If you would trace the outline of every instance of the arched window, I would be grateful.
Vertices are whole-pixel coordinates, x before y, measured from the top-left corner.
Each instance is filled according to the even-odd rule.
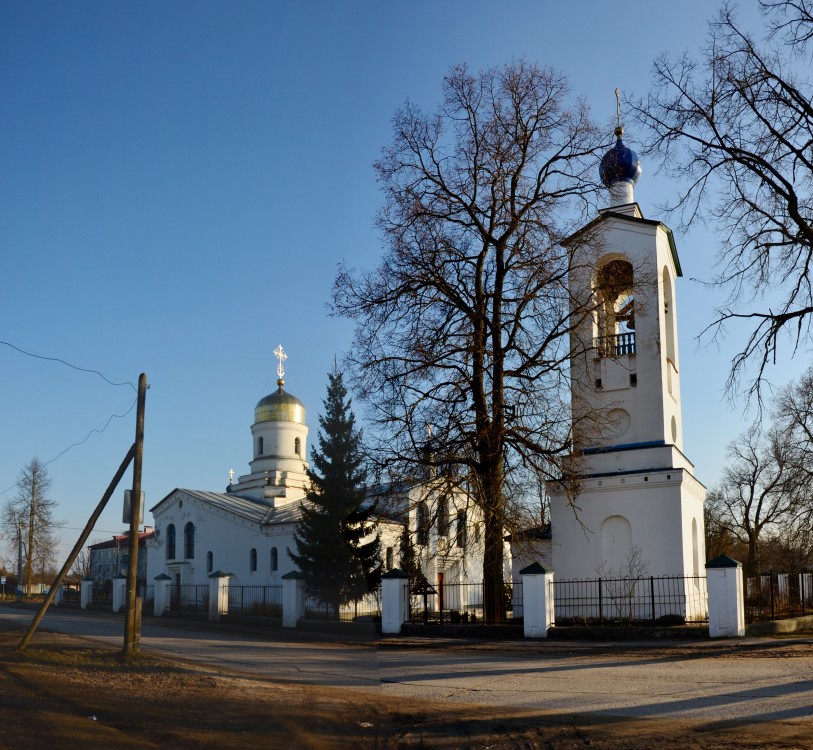
[[[457,512],[456,525],[456,545],[460,548],[465,548],[467,540],[466,536],[467,528],[466,510],[461,510]]]
[[[270,555],[270,568],[271,572],[276,572],[278,569],[278,552],[276,547],[272,547]]]
[[[437,514],[438,535],[444,537],[448,536],[450,523],[449,516],[448,500],[445,496],[438,499]]]
[[[169,524],[166,531],[166,559],[170,560],[175,559],[176,553],[176,532],[174,524]]]
[[[295,437],[295,453],[296,455],[301,457],[301,441],[299,437]]]
[[[258,457],[263,455],[264,446],[264,442],[263,437],[259,437],[257,443],[257,453]]]
[[[206,564],[207,568],[207,572],[210,573],[213,571],[213,554],[210,550],[208,553],[207,551],[207,562]]]
[[[257,552],[255,548],[250,549],[250,571],[254,573],[257,569]]]
[[[194,559],[194,533],[195,535],[194,525],[189,521],[184,528],[184,559]]]
[[[418,505],[416,509],[416,541],[418,545],[427,546],[429,539],[429,514],[426,502],[422,501]]]
[[[393,548],[389,546],[386,550],[386,569],[390,571],[393,567]]]
[[[673,375],[672,371],[678,372],[676,344],[675,319],[671,278],[668,269],[664,267],[662,275],[664,306],[664,324],[666,344],[666,361],[667,383],[668,391],[671,395],[673,391]]]
[[[633,288],[634,277],[632,265],[627,260],[615,259],[603,265],[598,272],[596,280],[598,338],[595,346],[600,356],[613,357],[635,353],[635,310]]]

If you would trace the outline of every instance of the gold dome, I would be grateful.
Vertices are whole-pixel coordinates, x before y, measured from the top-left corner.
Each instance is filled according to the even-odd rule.
[[[283,391],[282,381],[279,381],[279,389],[260,400],[255,409],[255,423],[278,421],[284,421],[305,424],[305,406],[297,397]]]

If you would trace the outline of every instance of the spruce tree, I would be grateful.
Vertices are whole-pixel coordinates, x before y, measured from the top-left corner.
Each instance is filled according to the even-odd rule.
[[[327,605],[334,617],[338,617],[339,606],[361,599],[365,594],[378,588],[381,575],[380,542],[372,516],[375,506],[365,502],[366,478],[361,432],[357,429],[341,371],[335,366],[330,374],[323,414],[319,419],[318,447],[311,451],[310,489],[301,507],[302,515],[294,534],[296,552],[287,552],[304,577],[307,589]]]
[[[405,524],[402,530],[400,541],[400,570],[409,577],[409,587],[411,592],[415,592],[426,582],[426,578],[422,570],[421,564],[410,534],[408,524]]]

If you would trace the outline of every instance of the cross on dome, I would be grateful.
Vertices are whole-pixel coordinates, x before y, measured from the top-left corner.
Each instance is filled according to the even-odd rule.
[[[288,356],[285,352],[281,343],[274,351],[274,356],[278,359],[277,372],[279,380],[279,385],[283,386],[284,367],[284,363]]]

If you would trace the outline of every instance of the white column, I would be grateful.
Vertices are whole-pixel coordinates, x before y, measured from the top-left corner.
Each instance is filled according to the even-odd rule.
[[[409,577],[399,569],[395,568],[382,575],[382,633],[389,634],[396,634],[401,632],[401,626],[408,620],[409,593],[408,595]]]
[[[554,603],[550,584],[553,580],[553,570],[536,562],[520,571],[523,589],[523,611],[524,635],[528,638],[542,638],[547,637],[548,629],[555,625],[554,610]]]
[[[282,626],[286,628],[296,628],[298,622],[304,615],[305,596],[304,585],[304,580],[301,573],[297,571],[293,571],[282,576],[283,588],[283,605]]]
[[[126,587],[127,579],[123,576],[118,576],[113,579],[112,584],[112,611],[116,613],[120,612],[125,607],[126,595]]]
[[[228,614],[229,588],[229,579],[231,574],[218,570],[209,575],[210,582],[209,599],[209,621],[219,621],[222,615]]]
[[[164,615],[169,609],[169,603],[171,578],[163,572],[154,578],[154,615],[159,617]]]
[[[92,602],[93,579],[89,578],[84,578],[80,584],[80,605],[81,609],[86,609]]]
[[[741,637],[745,635],[744,598],[742,567],[741,563],[727,556],[723,555],[706,564],[709,614],[709,634],[711,638],[728,637]]]
[[[57,589],[53,601],[53,606],[61,606],[63,602],[64,596],[64,589],[62,584]]]

